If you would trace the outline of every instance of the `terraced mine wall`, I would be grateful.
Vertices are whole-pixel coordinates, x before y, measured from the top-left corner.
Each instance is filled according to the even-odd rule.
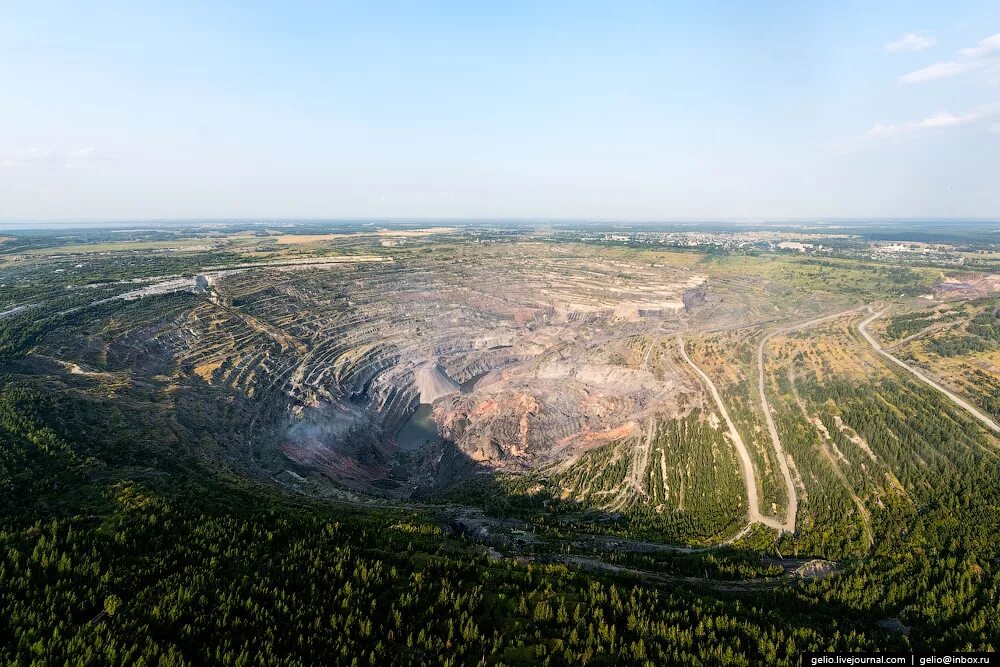
[[[140,359],[158,359],[156,371],[166,372],[172,365],[178,381],[223,389],[258,407],[244,428],[245,449],[279,475],[286,464],[300,477],[320,476],[336,486],[368,493],[407,496],[414,488],[446,486],[470,469],[524,471],[574,459],[582,452],[637,433],[648,419],[671,419],[689,413],[698,389],[668,360],[632,354],[638,340],[653,344],[664,328],[676,327],[685,294],[705,280],[686,271],[585,257],[509,258],[506,271],[498,275],[488,257],[449,265],[436,262],[365,261],[287,264],[211,270],[176,287],[191,292],[187,308],[123,333],[110,346],[122,363],[144,367]],[[422,404],[441,439],[418,456],[402,451],[396,437]],[[446,457],[455,465],[439,466]]]

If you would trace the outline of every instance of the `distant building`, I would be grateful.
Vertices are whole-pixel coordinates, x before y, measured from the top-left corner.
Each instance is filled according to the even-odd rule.
[[[808,249],[812,249],[814,245],[810,243],[801,243],[797,242],[783,241],[777,245],[777,249],[788,250],[794,250],[800,252],[804,252]]]

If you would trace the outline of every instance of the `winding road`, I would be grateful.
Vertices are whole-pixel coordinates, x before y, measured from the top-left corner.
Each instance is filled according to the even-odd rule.
[[[868,325],[886,312],[889,308],[885,308],[868,317],[858,325],[858,330],[876,352],[891,362],[907,371],[927,385],[946,396],[955,404],[967,412],[995,433],[1000,433],[1000,426],[988,416],[962,398],[942,386],[915,368],[904,362],[884,349],[881,345],[867,330]]]
[[[765,335],[761,340],[757,349],[758,385],[760,404],[786,489],[786,520],[783,524],[779,524],[779,530],[794,532],[796,523],[798,504],[798,495],[793,482],[787,460],[783,450],[767,397],[765,388],[764,349],[766,344],[773,336],[790,331],[798,326],[792,328],[775,330]],[[803,328],[812,322],[798,325]]]
[[[748,448],[735,426],[713,381],[691,360],[686,351],[683,339],[679,333],[677,337],[681,355],[706,385],[715,403],[727,426],[730,437],[736,448],[740,461],[742,474],[747,493],[748,503],[748,520],[752,523],[759,523],[779,531],[794,530],[794,522],[790,530],[785,523],[773,518],[764,516],[760,513],[755,472]]]
[[[786,489],[787,508],[785,521],[760,514],[755,472],[748,448],[735,426],[714,383],[688,356],[680,333],[678,339],[682,357],[696,372],[708,388],[717,407],[727,425],[730,437],[738,452],[748,499],[748,518],[751,523],[759,523],[780,532],[794,532],[797,518],[798,496],[767,397],[764,367],[764,352],[766,344],[771,338],[824,323],[841,317],[859,309],[854,308],[823,316],[771,331],[762,338],[757,348],[758,388],[761,407]]]
[[[766,393],[764,363],[764,353],[767,342],[773,337],[808,328],[831,321],[858,310],[858,308],[852,308],[773,330],[765,335],[761,340],[757,349],[758,386],[761,408],[764,415],[770,437],[786,488],[787,508],[787,518],[781,529],[794,533],[797,518],[798,502],[798,495],[792,479],[786,456],[783,450]]]

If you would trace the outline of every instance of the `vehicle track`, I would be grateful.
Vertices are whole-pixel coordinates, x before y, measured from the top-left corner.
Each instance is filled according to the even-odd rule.
[[[748,505],[747,518],[750,523],[759,523],[780,531],[784,529],[784,524],[772,518],[766,517],[760,514],[755,472],[748,448],[735,426],[729,414],[713,381],[691,359],[687,354],[682,336],[678,332],[677,339],[682,358],[696,373],[708,388],[715,403],[727,426],[730,438],[737,450],[741,466],[741,471],[747,493]]]
[[[758,387],[761,406],[786,488],[787,507],[785,521],[760,514],[755,472],[748,448],[736,428],[712,380],[687,355],[683,340],[678,333],[678,340],[682,356],[703,380],[725,421],[741,462],[741,470],[747,490],[748,504],[748,520],[752,523],[759,523],[780,532],[794,532],[797,518],[798,496],[771,411],[766,392],[763,357],[766,344],[773,337],[814,326],[841,317],[859,309],[854,308],[823,316],[771,331],[763,337],[757,348]]]
[[[757,349],[758,388],[761,407],[786,489],[786,519],[779,529],[794,533],[796,523],[798,506],[798,494],[792,479],[787,457],[783,449],[766,393],[764,361],[764,353],[767,342],[773,337],[812,327],[841,317],[858,309],[852,308],[773,330],[762,338]]]
[[[798,504],[798,494],[792,479],[786,456],[781,443],[766,394],[764,363],[764,350],[768,341],[776,335],[789,332],[797,326],[772,331],[763,337],[758,345],[757,352],[758,386],[760,405],[778,464],[786,489],[786,520],[779,525],[778,529],[783,531],[794,532],[796,523]],[[804,327],[813,322],[808,322],[798,326]]]
[[[920,371],[901,360],[884,349],[878,341],[868,332],[867,328],[870,323],[887,312],[889,308],[884,308],[859,323],[858,330],[876,352],[894,364],[907,371],[927,385],[946,396],[955,404],[967,412],[995,433],[1000,434],[1000,425],[968,402],[931,379]]]

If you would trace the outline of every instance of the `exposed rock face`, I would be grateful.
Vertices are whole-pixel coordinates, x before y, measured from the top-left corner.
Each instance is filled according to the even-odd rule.
[[[459,384],[452,380],[437,363],[426,363],[419,366],[414,372],[414,383],[419,395],[420,403],[431,404],[443,396],[459,392]]]
[[[813,559],[798,567],[794,572],[795,576],[805,579],[823,578],[830,575],[835,571],[836,565],[832,562],[820,559]]]
[[[970,298],[986,296],[1000,290],[1000,274],[990,274],[962,281],[952,278],[946,278],[935,286],[935,292],[944,297],[958,294]]]
[[[670,334],[691,290],[704,290],[704,278],[682,269],[552,253],[544,248],[530,257],[507,253],[498,259],[487,250],[459,261],[407,261],[333,264],[312,269],[239,271],[211,278],[208,299],[173,323],[173,330],[150,333],[159,349],[167,349],[184,371],[210,384],[225,384],[283,409],[284,437],[277,445],[290,460],[362,490],[427,488],[469,470],[468,465],[520,469],[557,462],[598,444],[635,435],[638,424],[654,409],[664,416],[681,416],[699,402],[700,391],[676,365]],[[447,445],[408,459],[406,471],[398,469],[396,435],[420,402],[433,404],[433,417]]]
[[[484,382],[472,394],[448,397],[435,404],[435,415],[444,435],[475,460],[503,467],[529,466],[555,462],[580,448],[584,449],[635,434],[637,420],[654,409],[664,408],[656,399],[693,392],[695,388],[683,386],[675,377],[657,379],[651,371],[569,359],[560,360],[544,354],[529,362],[519,364]]]

